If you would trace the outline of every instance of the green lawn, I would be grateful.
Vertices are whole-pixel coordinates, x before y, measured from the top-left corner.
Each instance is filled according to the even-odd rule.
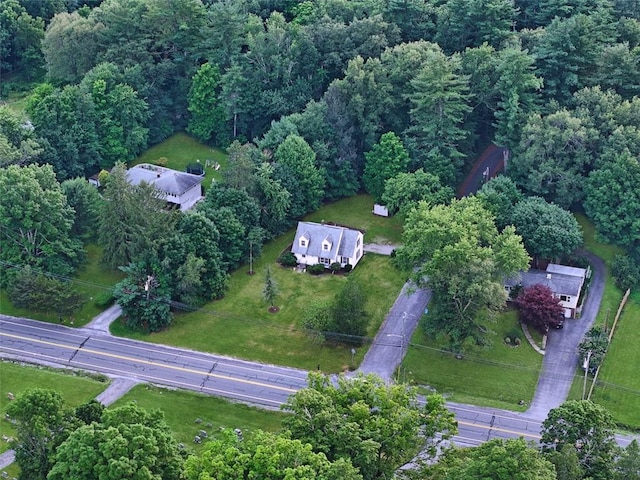
[[[275,260],[293,241],[294,229],[266,244],[261,257],[254,264],[255,275],[249,275],[246,264],[231,275],[230,289],[223,299],[208,304],[197,312],[177,314],[171,329],[150,336],[126,331],[120,322],[112,325],[112,333],[158,343],[164,343],[270,363],[314,370],[319,364],[324,371],[335,372],[348,368],[351,358],[351,346],[329,346],[316,342],[303,331],[301,324],[302,313],[311,300],[332,298],[347,280],[344,276],[327,274],[319,276],[296,272],[276,265]],[[351,274],[359,280],[367,295],[367,309],[372,319],[369,335],[374,336],[400,291],[405,280],[404,275],[392,266],[389,258],[367,253]],[[360,210],[366,209],[370,212],[373,202],[362,196],[343,200],[321,209],[324,221],[335,221],[342,217],[341,223],[358,228],[374,225]],[[275,302],[281,311],[274,314],[268,312],[267,305],[261,298],[267,264],[271,267],[280,292]],[[384,219],[377,226],[379,238],[394,239],[393,228],[389,228],[390,234],[386,234],[384,222],[394,226],[394,219]],[[357,362],[364,356],[365,348],[357,348]]]
[[[636,291],[630,297],[620,318],[606,358],[600,372],[592,400],[606,407],[613,415],[618,424],[635,429],[640,429],[640,375],[638,375],[638,365],[640,365],[640,322],[640,292]],[[612,321],[617,310],[613,310],[611,317]]]
[[[227,164],[227,157],[226,153],[219,149],[210,147],[204,144],[184,133],[176,133],[161,143],[151,147],[130,164],[129,167],[142,163],[158,164],[159,158],[166,158],[167,162],[164,166],[175,170],[185,172],[188,164],[195,163],[199,160],[201,164],[205,167],[205,178],[202,185],[206,188],[210,185],[212,179],[218,181],[222,178],[220,172],[224,169]],[[216,161],[221,167],[216,171],[213,166]],[[206,160],[210,160],[212,166],[206,167]]]
[[[427,337],[420,325],[412,338],[411,345],[400,369],[400,378],[410,383],[432,387],[452,401],[502,408],[518,411],[525,411],[533,397],[543,357],[530,346],[522,333],[514,310],[508,310],[499,316],[498,320],[491,327],[494,333],[490,338],[492,345],[487,348],[478,348],[465,354],[463,359],[458,359],[450,353],[442,350],[446,345]],[[522,342],[518,348],[509,346],[502,340],[507,336],[513,337],[515,333]]]
[[[186,391],[164,389],[148,385],[138,385],[115,403],[113,407],[120,406],[132,401],[147,410],[160,409],[164,412],[166,422],[170,427],[177,441],[184,443],[189,449],[198,447],[193,441],[196,434],[201,430],[206,430],[210,437],[219,431],[221,427],[233,429],[240,428],[246,434],[258,429],[275,432],[281,429],[282,418],[287,414],[280,412],[263,410],[232,402],[223,399]]]
[[[71,318],[63,318],[64,324],[71,325],[71,320],[76,327],[83,326],[104,309],[96,306],[95,301],[99,296],[108,294],[115,284],[124,277],[124,273],[118,270],[113,270],[106,267],[101,263],[102,255],[102,248],[95,244],[86,245],[87,263],[80,268],[73,277],[74,286],[84,295],[85,302],[81,310]],[[27,309],[14,307],[11,303],[5,290],[0,290],[0,313],[13,316],[30,318],[42,321],[58,323],[58,315],[54,312],[34,312]]]
[[[11,391],[15,396],[29,388],[51,388],[61,393],[67,407],[74,407],[94,398],[107,387],[107,383],[92,378],[75,375],[71,372],[20,365],[8,362],[0,362],[0,417],[0,435],[11,437],[15,435],[13,427],[4,417],[9,400],[7,395]],[[8,446],[6,442],[0,440],[0,452],[7,450]]]
[[[26,108],[28,98],[28,94],[22,92],[20,93],[11,93],[6,99],[3,104],[7,106],[8,109],[16,115],[23,121],[27,121]]]

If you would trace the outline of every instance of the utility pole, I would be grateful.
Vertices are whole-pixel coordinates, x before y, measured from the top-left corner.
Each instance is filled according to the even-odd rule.
[[[592,351],[590,350],[587,355],[587,356],[584,361],[583,366],[585,372],[584,375],[584,382],[583,387],[582,400],[586,399],[585,398],[586,390],[587,375],[589,367],[591,355],[592,355]]]
[[[151,275],[147,275],[147,280],[146,280],[144,288],[147,293],[146,294],[146,298],[147,302],[149,302],[150,296],[150,291],[152,286],[152,282],[154,279],[155,278]]]

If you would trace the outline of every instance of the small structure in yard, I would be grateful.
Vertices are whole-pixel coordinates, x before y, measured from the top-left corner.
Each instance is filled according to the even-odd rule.
[[[101,183],[99,179],[99,173],[96,173],[88,178],[88,182],[92,185],[93,185],[97,188],[101,187]]]
[[[373,214],[376,215],[380,216],[387,217],[389,216],[389,212],[387,207],[383,205],[378,204],[374,204],[373,210]]]
[[[166,201],[177,206],[183,211],[190,209],[202,198],[202,188],[201,183],[204,177],[187,173],[176,171],[168,168],[150,164],[143,163],[135,166],[127,171],[127,181],[133,185],[137,185],[143,182],[152,185],[163,194]]]
[[[311,222],[299,222],[291,251],[296,257],[299,264],[306,265],[322,264],[326,269],[335,263],[339,263],[343,268],[347,265],[356,266],[363,254],[363,235],[361,231],[338,226],[322,224]]]
[[[522,272],[516,277],[506,279],[505,284],[505,289],[508,293],[517,286],[526,288],[534,285],[541,284],[549,287],[564,309],[564,314],[565,318],[575,318],[579,297],[587,275],[586,269],[555,264],[550,263],[547,267],[546,271],[532,269],[526,272]]]
[[[186,168],[186,173],[187,173],[200,176],[204,176],[205,174],[204,168],[202,164],[198,160],[197,162],[188,164]]]

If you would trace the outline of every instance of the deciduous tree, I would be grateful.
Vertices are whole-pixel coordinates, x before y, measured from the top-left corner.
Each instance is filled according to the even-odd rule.
[[[537,284],[523,290],[516,299],[520,320],[524,323],[535,328],[542,333],[546,333],[550,327],[554,328],[562,323],[564,310],[559,299],[554,296],[550,288],[545,285]]]
[[[590,401],[569,400],[558,407],[551,410],[542,425],[542,436],[540,442],[544,452],[560,451],[568,444],[576,450],[581,465],[584,469],[586,475],[596,480],[606,480],[612,478],[614,460],[617,450],[614,434],[615,423],[611,415],[605,408]]]
[[[55,458],[55,464],[48,476],[48,480],[63,480],[71,478],[79,480],[88,480],[97,478],[111,480],[126,478],[133,479],[149,479],[180,480],[182,476],[183,458],[161,411],[157,410],[149,413],[134,404],[130,404],[103,413],[101,422],[83,426],[72,432],[67,440],[59,446]]]
[[[203,142],[207,142],[213,137],[223,132],[223,124],[225,120],[225,111],[219,99],[221,78],[218,66],[206,63],[201,66],[193,77],[188,99],[189,103],[188,109],[190,113],[190,117],[187,131]],[[222,144],[218,140],[217,144]]]
[[[457,432],[457,425],[452,414],[445,407],[443,398],[438,395],[428,396],[425,407],[417,403],[417,391],[402,385],[388,385],[374,375],[360,375],[350,378],[341,376],[335,381],[318,373],[310,373],[308,387],[292,395],[284,406],[284,410],[293,413],[283,420],[283,424],[291,433],[292,438],[311,444],[315,452],[324,453],[330,462],[349,458],[365,480],[392,476],[396,469],[414,456],[424,446],[428,454],[435,454],[434,446]]]
[[[311,445],[298,440],[291,439],[282,434],[278,435],[259,431],[253,433],[249,439],[240,440],[235,433],[225,430],[220,437],[207,443],[200,454],[191,456],[185,463],[185,480],[200,480],[207,478],[222,480],[242,480],[248,478],[258,478],[266,480],[283,480],[303,478],[309,480],[361,480],[362,477],[348,459],[341,458],[330,462],[323,453],[314,452]]]
[[[423,202],[407,216],[404,229],[404,245],[397,250],[396,258],[400,266],[411,272],[411,277],[420,285],[427,283],[434,291],[434,306],[438,307],[438,314],[428,315],[427,326],[430,331],[446,335],[454,348],[459,349],[468,341],[483,344],[486,327],[479,324],[478,312],[486,307],[493,312],[503,307],[506,301],[502,278],[527,268],[529,259],[523,246],[521,237],[515,234],[513,227],[508,227],[498,233],[491,213],[483,207],[479,199],[470,197],[444,205],[430,206]]]
[[[14,165],[0,169],[0,226],[0,236],[3,246],[0,250],[0,284],[5,285],[10,276],[8,268],[12,266],[29,266],[52,274],[69,275],[79,264],[82,258],[80,242],[72,238],[71,231],[73,223],[74,211],[69,205],[51,165],[40,166],[35,164],[23,167]]]
[[[526,249],[534,258],[536,263],[539,258],[550,259],[556,259],[564,255],[568,255],[583,244],[583,238],[582,229],[573,215],[568,211],[552,203],[548,203],[540,197],[528,197],[518,202],[512,210],[511,221],[519,235],[521,235]]]
[[[406,172],[409,162],[409,157],[404,147],[400,138],[393,132],[389,132],[382,135],[378,143],[374,145],[371,151],[365,153],[365,164],[363,176],[363,183],[368,192],[374,197],[374,201],[380,202],[385,189],[385,182],[398,174]]]
[[[400,173],[385,182],[385,188],[381,198],[382,202],[390,211],[405,215],[420,202],[423,201],[430,205],[445,204],[455,197],[455,192],[451,187],[442,185],[438,177],[426,172],[421,168],[412,173]]]

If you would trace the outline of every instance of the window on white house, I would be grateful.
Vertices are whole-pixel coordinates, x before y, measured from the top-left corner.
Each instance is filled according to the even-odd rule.
[[[306,247],[306,239],[302,238],[299,241],[301,247]]]
[[[571,297],[566,295],[560,295],[560,300],[563,301],[567,302],[571,301]]]
[[[323,243],[322,247],[324,251],[329,251],[331,248],[331,244],[327,242],[323,242]]]

